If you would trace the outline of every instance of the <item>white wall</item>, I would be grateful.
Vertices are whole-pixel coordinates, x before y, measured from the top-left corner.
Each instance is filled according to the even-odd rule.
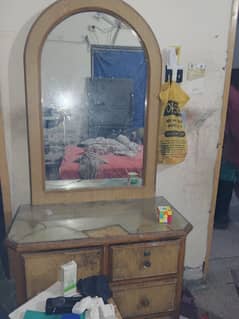
[[[207,67],[207,74],[205,80],[205,90],[200,94],[191,96],[191,101],[186,105],[187,115],[187,125],[189,148],[189,153],[185,162],[175,166],[168,167],[162,166],[158,167],[157,193],[165,196],[194,224],[194,229],[187,240],[186,264],[193,267],[202,265],[205,256],[208,218],[212,189],[213,171],[216,155],[216,148],[222,103],[223,85],[225,73],[224,69],[226,61],[227,40],[232,0],[180,0],[159,0],[155,1],[139,0],[127,0],[146,20],[152,28],[162,48],[177,44],[182,45],[182,64],[195,63],[205,63]],[[25,105],[24,94],[23,61],[22,57],[25,38],[33,19],[44,8],[53,2],[53,0],[1,0],[0,5],[0,84],[5,123],[7,146],[7,151],[11,182],[12,200],[14,212],[18,205],[29,202],[29,179]]]

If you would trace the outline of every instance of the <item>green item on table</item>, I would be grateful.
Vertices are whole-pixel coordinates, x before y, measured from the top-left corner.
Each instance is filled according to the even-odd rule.
[[[43,312],[33,311],[27,310],[25,313],[24,318],[22,319],[61,319],[62,315],[56,314],[58,315],[48,315]]]
[[[136,172],[129,172],[128,175],[129,184],[133,185],[138,184],[138,173]]]

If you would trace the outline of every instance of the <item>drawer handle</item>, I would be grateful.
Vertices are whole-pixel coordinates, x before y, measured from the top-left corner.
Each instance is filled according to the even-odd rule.
[[[144,256],[146,257],[151,256],[151,251],[147,250],[144,251]]]
[[[142,299],[140,303],[142,307],[147,307],[151,304],[150,303],[149,299],[145,297],[145,298]]]
[[[144,264],[144,268],[150,268],[151,266],[151,262],[149,261],[145,261]]]

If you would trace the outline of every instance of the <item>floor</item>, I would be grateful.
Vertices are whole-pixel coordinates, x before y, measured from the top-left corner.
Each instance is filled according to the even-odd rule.
[[[196,300],[197,306],[213,313],[223,319],[239,319],[239,297],[231,272],[233,270],[239,270],[239,199],[233,196],[230,209],[230,214],[231,222],[227,230],[215,230],[214,232],[212,250],[208,279],[206,283],[201,283],[192,287],[191,290]]]

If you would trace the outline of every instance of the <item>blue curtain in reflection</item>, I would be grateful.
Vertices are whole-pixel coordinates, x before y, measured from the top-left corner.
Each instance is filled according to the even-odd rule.
[[[144,50],[140,48],[105,47],[105,46],[100,47],[96,47],[92,46],[92,78],[120,78],[124,79],[127,78],[132,79],[134,83],[133,114],[133,122],[132,124],[133,128],[139,128],[144,127],[145,106],[145,102],[147,71]]]

